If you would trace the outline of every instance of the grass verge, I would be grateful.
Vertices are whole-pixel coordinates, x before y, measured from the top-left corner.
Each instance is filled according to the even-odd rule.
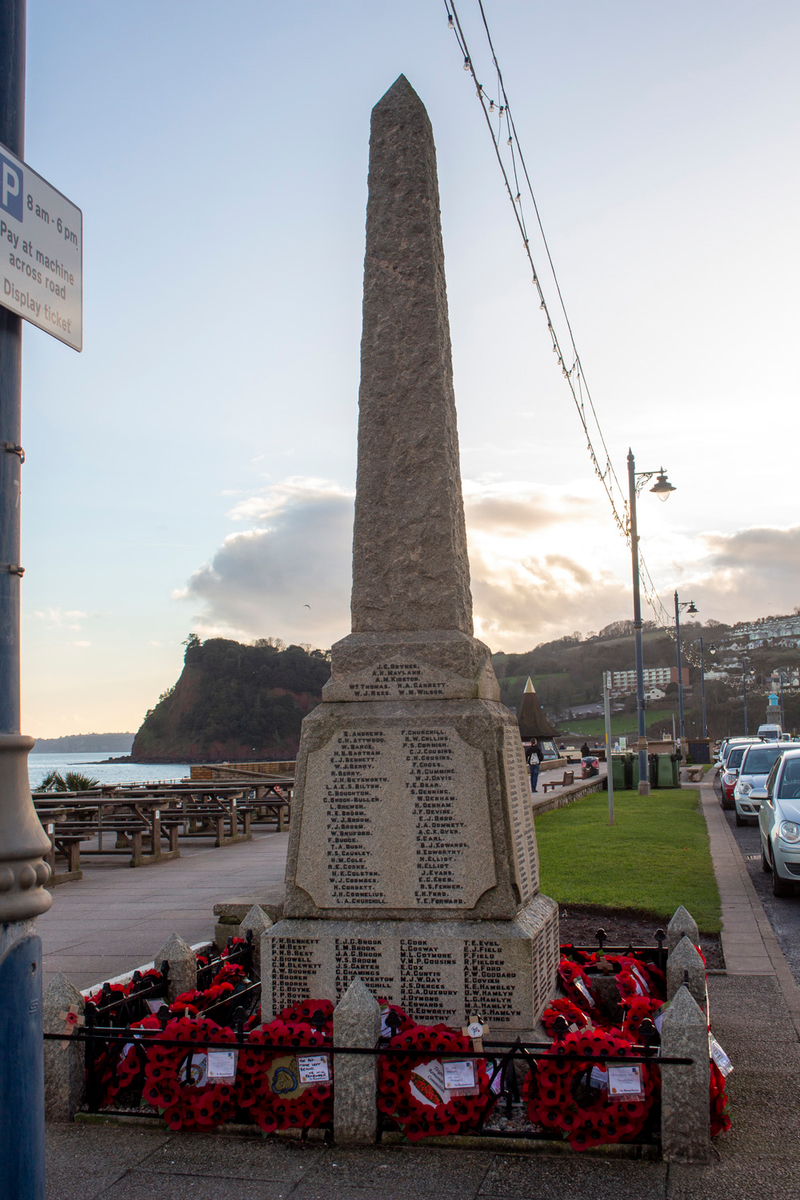
[[[689,910],[703,933],[719,932],[721,925],[720,901],[710,854],[708,833],[696,789],[654,790],[648,798],[631,791],[614,791],[615,825],[608,825],[608,793],[593,793],[565,807],[536,817],[536,830],[540,862],[540,890],[562,904],[600,906],[629,911],[667,921],[681,903]]]
[[[565,720],[558,723],[565,729],[564,733],[558,735],[560,739],[566,736],[566,732],[583,737],[604,740],[605,726],[603,716],[594,718]],[[629,736],[634,739],[637,735],[637,715],[633,714],[612,714],[611,723],[612,736]],[[652,724],[662,725],[666,729],[673,713],[672,709],[647,711],[648,726]]]

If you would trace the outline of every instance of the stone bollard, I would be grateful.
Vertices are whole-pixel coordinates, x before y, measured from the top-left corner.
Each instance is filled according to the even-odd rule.
[[[334,1064],[334,1140],[337,1144],[363,1145],[374,1144],[377,1136],[377,1060],[376,1056],[336,1054]],[[381,1027],[380,1008],[375,998],[359,978],[355,977],[333,1013],[334,1046],[374,1047],[380,1035]]]
[[[705,965],[702,958],[688,937],[683,936],[673,951],[667,956],[666,987],[667,999],[672,1000],[686,980],[686,973],[688,970],[688,989],[695,1001],[707,1012],[708,1008],[706,984]]]
[[[155,967],[159,970],[166,959],[169,965],[167,989],[167,1000],[170,1005],[182,993],[195,989],[197,984],[197,961],[195,952],[178,934],[173,932],[154,959]]]
[[[695,1061],[693,1066],[665,1065],[662,1069],[662,1116],[661,1121],[662,1155],[666,1162],[706,1162],[709,1156],[710,1142],[710,1101],[709,1097],[710,1065],[708,1029],[706,1016],[685,987],[681,987],[663,1013],[661,1029],[661,1056],[666,1057],[690,1057]]]
[[[261,940],[265,931],[271,927],[273,923],[269,916],[258,904],[254,904],[250,909],[240,924],[238,937],[246,937],[248,929],[252,931],[252,971],[260,977],[261,971]]]
[[[686,935],[694,945],[699,944],[699,931],[696,923],[691,915],[684,906],[680,905],[675,912],[667,927],[667,948],[670,952],[675,949],[682,936]]]
[[[71,1121],[85,1098],[85,1057],[86,1043],[82,1041],[58,1041],[47,1039],[44,1043],[45,1119],[57,1122]],[[62,1034],[65,1038],[83,1026],[84,998],[64,974],[58,973],[46,987],[43,997],[43,1032],[50,1034]]]

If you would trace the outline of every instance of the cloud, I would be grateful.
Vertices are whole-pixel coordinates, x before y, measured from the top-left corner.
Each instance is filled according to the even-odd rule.
[[[78,632],[81,628],[81,623],[88,618],[88,613],[78,610],[64,610],[60,608],[49,608],[41,610],[36,610],[33,615],[46,623],[49,629],[65,629]]]
[[[270,487],[236,505],[229,515],[233,520],[249,522],[251,528],[228,536],[210,563],[197,570],[177,597],[196,603],[195,627],[200,634],[242,637],[277,636],[288,642],[308,642],[325,648],[349,631],[349,611],[353,509],[352,494],[332,483],[317,479],[292,478]]]
[[[485,479],[464,484],[476,634],[495,650],[520,651],[578,629],[585,633],[632,615],[629,551],[612,523],[601,495],[590,484],[558,488]],[[294,477],[269,486],[238,501],[227,515],[247,527],[228,537],[210,562],[196,571],[178,598],[193,602],[197,633],[245,638],[269,636],[326,647],[349,631],[353,494],[330,481]],[[649,566],[661,592],[667,621],[671,621],[672,589],[697,602],[702,617],[730,621],[792,610],[800,601],[800,529],[756,528],[731,533],[661,530],[651,521],[646,550]],[[645,604],[644,619],[653,615]]]
[[[729,534],[714,532],[701,535],[700,542],[705,553],[689,572],[681,587],[682,593],[688,596],[690,587],[703,615],[726,621],[745,620],[764,615],[791,612],[800,602],[800,527],[754,527]]]
[[[588,515],[592,507],[588,499],[577,496],[554,496],[541,489],[524,490],[521,485],[507,485],[501,488],[473,484],[465,489],[465,511],[467,523],[471,531],[488,531],[494,536],[514,536],[528,534],[568,521],[576,521]]]

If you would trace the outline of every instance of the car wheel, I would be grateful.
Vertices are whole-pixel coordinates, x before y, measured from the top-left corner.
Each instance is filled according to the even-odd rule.
[[[762,843],[761,850],[761,868],[764,873],[769,874],[772,869],[768,859],[767,859]]]
[[[742,827],[747,824],[747,820],[741,816],[737,809],[735,812],[735,823],[737,827]]]
[[[777,871],[773,869],[772,876],[772,885],[773,895],[780,898],[788,897],[794,895],[794,887],[792,882],[783,879],[778,876]]]
[[[728,798],[723,789],[721,800],[722,809],[727,810],[733,809],[734,805],[733,801]]]

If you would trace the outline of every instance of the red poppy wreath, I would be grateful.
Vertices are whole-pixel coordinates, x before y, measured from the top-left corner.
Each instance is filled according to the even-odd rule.
[[[378,1109],[400,1125],[408,1138],[413,1141],[426,1137],[457,1133],[466,1128],[476,1125],[493,1104],[495,1098],[490,1086],[490,1079],[484,1060],[475,1060],[475,1095],[461,1094],[472,1089],[451,1089],[446,1086],[441,1056],[472,1051],[472,1043],[468,1037],[441,1026],[413,1026],[392,1037],[388,1046],[410,1050],[408,1055],[383,1055],[379,1060],[379,1082]]]
[[[235,1110],[235,1081],[212,1078],[208,1070],[208,1052],[203,1045],[209,1042],[225,1042],[237,1046],[237,1037],[232,1029],[218,1025],[210,1019],[183,1017],[171,1020],[148,1047],[143,1098],[148,1103],[160,1109],[168,1126],[175,1131],[185,1128],[211,1128],[221,1124],[232,1116]],[[169,1041],[179,1041],[180,1045],[163,1045]]]
[[[305,1021],[286,1021],[279,1017],[268,1024],[250,1031],[239,1056],[236,1099],[240,1107],[249,1111],[253,1120],[267,1134],[277,1129],[317,1127],[331,1122],[333,1115],[333,1086],[331,1056],[325,1055],[325,1048],[331,1045],[331,1034],[326,1031],[320,1032]],[[311,1001],[297,1007],[302,1009],[312,1003],[315,1012],[323,1002]]]
[[[562,1054],[583,1054],[595,1056],[636,1056],[636,1049],[630,1041],[611,1031],[596,1029],[571,1033],[555,1043],[526,1078],[523,1093],[530,1121],[565,1135],[574,1150],[584,1150],[594,1146],[629,1140],[637,1135],[644,1125],[653,1102],[654,1068],[641,1065],[643,1099],[612,1100],[602,1085],[605,1069],[602,1064],[566,1060]],[[601,1068],[592,1081],[594,1066]]]

